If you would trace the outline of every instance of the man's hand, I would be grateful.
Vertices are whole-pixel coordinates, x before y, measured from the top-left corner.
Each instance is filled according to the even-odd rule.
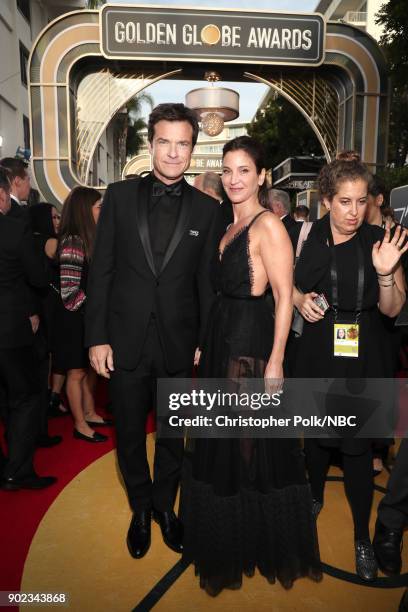
[[[89,356],[90,362],[95,371],[100,375],[106,378],[110,378],[110,372],[114,371],[113,356],[113,352],[111,347],[108,343],[103,345],[99,345],[93,346],[89,348]]]
[[[33,315],[29,317],[33,333],[36,334],[38,330],[40,322],[40,319],[38,315]]]

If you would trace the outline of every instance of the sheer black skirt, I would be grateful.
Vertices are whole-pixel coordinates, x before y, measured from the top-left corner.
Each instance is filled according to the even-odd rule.
[[[316,527],[312,514],[312,498],[305,472],[304,455],[298,439],[226,439],[214,438],[210,439],[188,439],[186,449],[181,490],[180,513],[185,529],[184,558],[195,565],[196,572],[200,577],[200,585],[211,595],[216,595],[224,588],[238,589],[242,583],[242,575],[252,576],[257,568],[272,584],[277,580],[286,588],[290,588],[297,577],[308,576],[319,581],[321,573]],[[262,377],[271,351],[273,339],[273,320],[270,308],[264,299],[241,299],[220,297],[212,312],[200,369],[200,376],[232,379]]]

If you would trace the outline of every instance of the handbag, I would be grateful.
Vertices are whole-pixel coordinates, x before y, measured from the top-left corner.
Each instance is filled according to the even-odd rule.
[[[313,225],[313,222],[303,222],[299,235],[296,250],[295,256],[294,271],[303,248],[303,246],[308,237],[308,236]],[[300,337],[303,333],[304,319],[300,312],[294,306],[293,315],[291,329],[296,337]]]

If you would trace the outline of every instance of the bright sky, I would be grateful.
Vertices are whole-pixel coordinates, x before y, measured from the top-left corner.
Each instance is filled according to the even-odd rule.
[[[313,12],[319,0],[250,0],[218,0],[199,0],[193,3],[186,0],[154,0],[146,1],[140,0],[140,4],[172,6],[193,6],[197,8],[202,7],[246,9],[255,9],[268,11],[301,12]],[[267,90],[265,85],[257,83],[225,83],[219,82],[219,87],[224,85],[237,91],[240,95],[240,115],[237,122],[248,122],[252,119],[261,100]],[[185,94],[191,89],[205,85],[205,81],[160,81],[146,90],[153,98],[155,104],[166,102],[184,102]],[[110,3],[121,4],[139,4],[139,2],[133,3],[129,0],[109,0]],[[147,114],[150,110],[145,106],[142,114]]]

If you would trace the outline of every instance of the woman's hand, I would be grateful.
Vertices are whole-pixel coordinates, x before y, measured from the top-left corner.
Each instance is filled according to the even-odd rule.
[[[373,264],[378,275],[387,275],[393,272],[403,253],[404,253],[408,250],[407,231],[399,226],[396,229],[393,237],[391,240],[390,227],[391,226],[387,225],[384,238],[382,242],[378,241],[373,245],[372,254],[372,258]]]
[[[272,396],[274,393],[283,393],[283,385],[284,379],[283,372],[283,368],[282,364],[276,364],[270,361],[269,361],[266,367],[264,375],[265,385],[265,392]]]
[[[313,292],[302,294],[299,291],[299,295],[297,297],[295,305],[297,309],[303,317],[303,318],[309,322],[316,322],[324,318],[324,311],[312,300],[319,295]]]

